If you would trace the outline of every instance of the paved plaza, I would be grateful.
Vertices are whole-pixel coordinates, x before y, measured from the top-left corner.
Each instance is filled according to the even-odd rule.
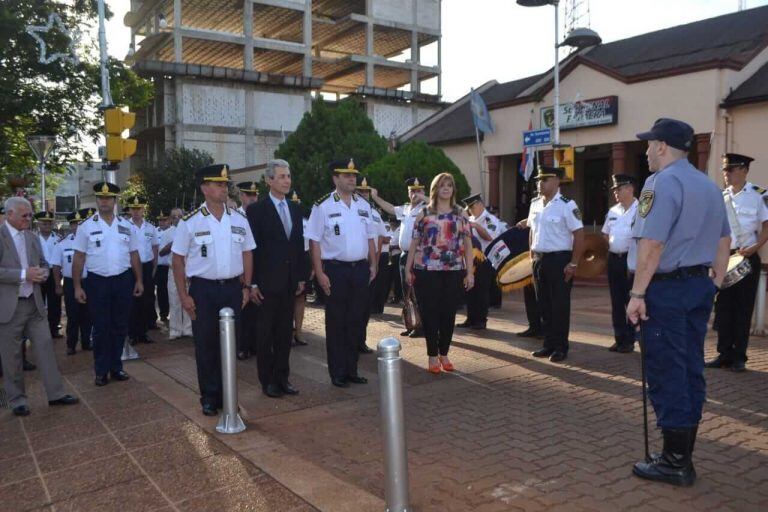
[[[525,327],[521,293],[506,295],[503,310],[492,310],[488,331],[456,330],[451,355],[458,372],[436,376],[427,373],[424,339],[404,339],[402,353],[411,499],[413,511],[516,511],[559,510],[768,511],[768,339],[753,337],[747,373],[736,374],[726,370],[706,370],[709,397],[693,458],[699,478],[691,489],[646,482],[631,476],[631,464],[643,457],[640,354],[615,354],[605,350],[612,342],[607,288],[579,286],[574,289],[570,354],[564,365],[529,357],[540,341],[516,338],[512,333]],[[262,396],[253,359],[238,363],[240,402],[249,429],[239,435],[217,435],[214,418],[203,417],[197,399],[193,344],[190,339],[168,341],[164,331],[151,331],[157,343],[136,347],[143,359],[125,364],[132,381],[94,388],[90,352],[67,357],[63,341],[55,342],[67,389],[81,398],[80,406],[48,409],[36,371],[26,374],[33,414],[17,419],[7,410],[0,411],[0,510],[103,511],[191,510],[210,511],[382,511],[384,490],[376,355],[361,356],[361,372],[371,383],[343,389],[331,387],[326,369],[322,309],[307,308],[306,346],[291,351],[291,380],[302,394],[277,400]],[[369,345],[400,331],[399,308],[389,307],[369,323]],[[661,447],[657,430],[651,429],[651,449]],[[714,336],[708,335],[706,357],[714,355]]]

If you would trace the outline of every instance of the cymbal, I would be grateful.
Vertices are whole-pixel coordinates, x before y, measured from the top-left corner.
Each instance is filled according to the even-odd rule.
[[[581,278],[593,278],[606,273],[609,244],[602,233],[586,233],[584,239],[584,250],[574,277]]]

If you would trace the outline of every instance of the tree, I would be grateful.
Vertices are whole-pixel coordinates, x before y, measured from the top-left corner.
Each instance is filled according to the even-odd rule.
[[[319,99],[313,103],[311,112],[306,113],[297,128],[276,151],[275,157],[287,160],[291,167],[294,186],[304,204],[311,204],[333,188],[331,174],[328,169],[328,163],[333,160],[343,158],[354,158],[357,169],[363,169],[386,154],[388,141],[376,132],[372,122],[358,102],[351,99],[332,104]]]
[[[63,171],[65,163],[79,160],[90,161],[90,155],[84,150],[95,143],[101,131],[101,117],[97,107],[100,103],[100,70],[93,40],[85,40],[78,49],[79,64],[60,59],[47,64],[41,63],[38,42],[25,31],[28,25],[46,26],[50,13],[57,13],[69,31],[78,30],[86,39],[96,18],[96,0],[43,1],[37,0],[3,0],[0,4],[0,128],[0,194],[7,194],[6,179],[9,175],[22,175],[34,168],[35,160],[25,141],[26,136],[33,134],[53,134],[60,138],[48,164],[49,170],[54,173]],[[151,98],[152,84],[139,78],[120,61],[112,59],[109,64],[113,98],[116,104],[126,104],[134,109],[145,106]],[[40,35],[45,42],[47,54],[68,53],[69,38],[59,28]],[[30,173],[35,182],[40,178],[36,173]]]
[[[168,150],[165,154],[160,166],[156,168],[141,169],[137,171],[143,191],[148,201],[148,216],[154,217],[161,212],[168,214],[171,208],[179,206],[189,211],[203,201],[195,180],[195,170],[202,167],[213,164],[213,158],[209,153],[195,149],[191,150],[183,148]]]
[[[404,182],[411,177],[417,177],[420,183],[424,185],[427,196],[431,182],[435,175],[444,172],[448,172],[454,176],[457,188],[457,197],[459,201],[468,195],[470,190],[467,180],[456,165],[446,156],[442,149],[428,145],[420,141],[412,141],[399,148],[397,151],[390,153],[366,168],[365,173],[369,185],[377,189],[381,197],[394,204],[402,204],[408,201],[407,187]]]

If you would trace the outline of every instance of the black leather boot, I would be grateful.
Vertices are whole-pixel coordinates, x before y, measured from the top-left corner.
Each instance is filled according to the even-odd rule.
[[[677,429],[663,429],[664,446],[661,455],[650,462],[639,462],[634,465],[633,473],[641,478],[667,483],[678,486],[691,486],[694,482],[696,477],[691,460],[691,441],[694,437],[694,428],[681,428]]]

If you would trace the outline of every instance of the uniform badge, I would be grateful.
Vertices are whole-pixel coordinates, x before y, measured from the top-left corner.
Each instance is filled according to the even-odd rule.
[[[574,217],[581,221],[582,220],[582,216],[580,211],[578,207],[572,210]]]
[[[639,200],[638,212],[641,217],[645,218],[651,210],[654,198],[654,192],[650,190],[646,190],[641,193]]]
[[[201,248],[201,256],[203,257],[207,257],[207,245],[202,245]]]
[[[337,224],[335,224],[334,227],[334,234],[338,236],[340,235],[340,226]]]
[[[768,207],[768,195],[763,195],[763,200],[764,204]]]

